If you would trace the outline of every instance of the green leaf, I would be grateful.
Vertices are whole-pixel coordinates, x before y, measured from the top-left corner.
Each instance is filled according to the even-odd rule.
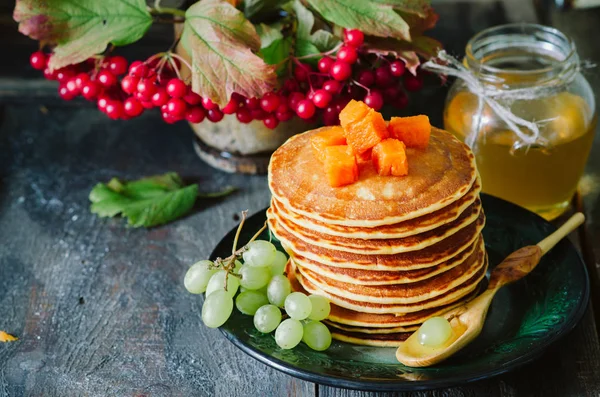
[[[356,28],[362,30],[365,34],[383,37],[393,37],[399,39],[410,41],[409,25],[394,11],[392,6],[385,4],[379,4],[374,2],[362,0],[307,0],[309,4],[327,20],[333,23],[346,28]]]
[[[262,23],[255,26],[258,35],[259,35],[261,43],[261,48],[265,48],[272,44],[275,40],[284,38],[280,30],[281,28],[278,23],[272,26]]]
[[[278,39],[271,43],[268,47],[261,50],[260,54],[266,63],[271,65],[275,65],[277,69],[277,74],[282,75],[286,70],[286,62],[289,58],[292,47],[292,40],[289,36],[288,38],[282,38]]]
[[[296,43],[296,57],[303,57],[313,55],[315,56],[302,59],[302,62],[311,63],[309,64],[316,65],[320,57],[321,51],[313,44],[307,40],[298,39]]]
[[[144,178],[134,181],[124,182],[114,178],[106,184],[98,183],[91,191],[89,197],[91,203],[91,212],[101,217],[113,217],[120,214],[128,218],[129,225],[136,227],[151,227],[172,221],[186,214],[192,208],[197,197],[209,198],[222,197],[232,193],[236,189],[230,186],[221,191],[198,194],[198,184],[185,186],[179,176],[175,172]]]
[[[274,65],[267,65],[256,53],[261,49],[261,41],[253,25],[245,18],[244,14],[227,2],[219,0],[203,0],[192,5],[186,12],[186,19],[182,38],[184,45],[192,57],[192,87],[194,92],[211,100],[221,106],[226,104],[233,92],[249,97],[258,97],[277,88],[277,78]]]
[[[247,18],[251,18],[262,11],[272,11],[288,1],[290,0],[244,0],[244,13]]]
[[[310,39],[311,43],[315,45],[321,52],[325,52],[331,50],[340,43],[340,39],[336,36],[330,32],[320,29],[322,30],[318,30],[312,34]]]
[[[300,0],[296,0],[291,4],[291,8],[296,16],[298,24],[296,36],[299,41],[302,40],[309,42],[315,46],[320,52],[325,52],[330,50],[336,46],[340,41],[336,36],[326,30],[320,29],[313,33],[311,33],[314,27],[315,21],[313,13],[301,4]],[[304,52],[311,52],[306,47]],[[296,53],[298,57],[298,49]]]
[[[122,212],[124,216],[128,218],[128,224],[134,227],[141,227],[139,226],[150,227],[165,224],[186,214],[193,206],[198,194],[198,185],[194,184],[178,190],[167,192],[160,196],[130,203],[124,207]]]
[[[82,62],[92,56],[104,51],[109,43],[118,46],[130,44],[140,39],[151,25],[152,19],[144,0],[48,0],[44,1],[34,0],[17,0],[13,15],[14,20],[19,23],[19,31],[33,39],[46,43],[55,44],[54,53],[50,60],[49,68],[55,69]]]

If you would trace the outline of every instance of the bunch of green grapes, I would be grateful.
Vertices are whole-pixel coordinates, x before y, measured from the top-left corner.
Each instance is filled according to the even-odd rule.
[[[206,260],[201,261],[190,267],[185,276],[184,283],[187,290],[193,294],[207,293],[202,309],[202,320],[206,326],[213,328],[222,326],[232,314],[234,303],[237,310],[246,315],[252,315],[255,328],[262,333],[270,333],[274,331],[276,343],[283,349],[292,349],[302,341],[313,350],[322,351],[330,346],[332,339],[330,331],[321,321],[328,317],[330,310],[330,304],[327,298],[317,295],[308,295],[298,292],[292,292],[290,282],[284,274],[287,257],[270,242],[263,240],[256,240],[250,242],[243,250],[241,257],[243,263],[236,259],[232,271],[221,268],[216,263]]]

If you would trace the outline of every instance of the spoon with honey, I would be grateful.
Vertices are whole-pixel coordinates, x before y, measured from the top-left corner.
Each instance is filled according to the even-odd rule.
[[[556,231],[535,245],[523,247],[509,255],[497,266],[492,271],[487,289],[475,299],[447,312],[440,317],[430,318],[416,331],[397,348],[396,355],[398,361],[407,366],[414,367],[426,367],[441,362],[463,348],[477,337],[481,333],[489,307],[496,292],[503,286],[518,280],[531,272],[539,262],[542,256],[555,246],[558,242],[584,222],[585,218],[582,213],[576,213]]]

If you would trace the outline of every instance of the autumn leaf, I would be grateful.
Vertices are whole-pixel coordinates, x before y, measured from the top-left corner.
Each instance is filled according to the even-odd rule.
[[[267,65],[256,53],[261,49],[261,41],[253,25],[245,18],[244,14],[226,2],[219,0],[203,0],[192,5],[186,12],[186,19],[182,38],[184,47],[192,55],[192,90],[203,97],[208,98],[223,107],[234,92],[247,97],[259,97],[275,89],[278,83],[274,65]]]
[[[401,41],[390,39],[375,37],[366,37],[364,47],[367,52],[386,56],[389,55],[402,59],[405,63],[408,70],[415,76],[420,62],[419,55],[426,59],[428,59],[436,55],[438,51],[443,46],[437,40],[424,36],[418,36],[413,38],[412,42]]]
[[[327,20],[333,23],[346,28],[358,28],[368,35],[383,37],[392,37],[397,39],[410,41],[409,25],[403,20],[401,16],[394,11],[391,5],[362,0],[307,0],[309,4]]]
[[[33,39],[46,43],[56,44],[49,65],[50,69],[57,69],[68,65],[82,62],[94,55],[103,52],[109,43],[118,46],[130,44],[140,39],[145,33],[152,23],[152,17],[148,11],[144,0],[114,0],[110,1],[90,0],[17,0],[13,15],[14,20],[19,23],[19,31]]]
[[[10,342],[17,341],[18,339],[18,338],[4,331],[0,330],[0,342]]]
[[[426,17],[429,9],[430,9],[430,0],[372,0],[377,3],[391,6],[395,9],[406,13],[419,15],[421,17]]]
[[[305,7],[299,0],[295,0],[287,9],[292,11],[296,15],[297,23],[297,29],[296,36],[298,40],[296,54],[297,57],[315,54],[328,51],[335,47],[341,41],[337,37],[327,30],[319,29],[312,33],[315,23],[314,14]],[[315,59],[315,63],[319,60]]]

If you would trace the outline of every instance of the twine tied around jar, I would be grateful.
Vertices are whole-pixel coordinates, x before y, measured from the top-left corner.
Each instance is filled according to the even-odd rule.
[[[463,80],[471,92],[478,97],[479,101],[475,122],[472,129],[465,138],[465,143],[473,149],[482,126],[484,105],[488,105],[493,112],[497,115],[518,138],[513,146],[513,150],[533,145],[548,146],[547,140],[540,135],[540,124],[549,120],[533,122],[526,120],[514,114],[508,106],[500,104],[499,100],[508,102],[516,100],[528,100],[555,93],[563,89],[566,84],[570,83],[575,76],[574,70],[569,70],[561,80],[561,84],[557,85],[531,87],[516,89],[504,89],[482,83],[476,75],[455,58],[447,54],[445,50],[440,50],[436,57],[424,63],[421,67],[436,74],[454,76]]]

